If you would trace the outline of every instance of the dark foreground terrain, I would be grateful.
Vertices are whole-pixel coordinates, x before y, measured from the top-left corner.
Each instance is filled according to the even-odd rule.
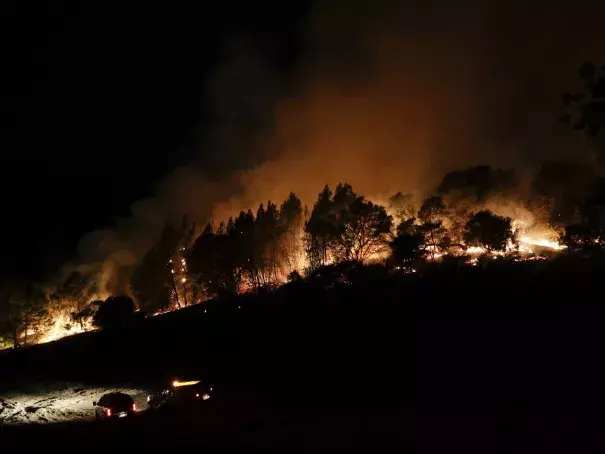
[[[483,268],[440,267],[417,276],[392,275],[379,268],[326,270],[308,281],[291,284],[276,292],[212,302],[144,321],[125,332],[91,333],[1,356],[2,387],[14,387],[24,380],[60,380],[94,384],[132,382],[146,387],[182,375],[202,376],[216,385],[216,399],[196,411],[143,412],[127,425],[65,424],[5,427],[0,446],[32,446],[82,450],[135,448],[160,451],[188,447],[216,450],[294,452],[601,452],[605,445],[605,376],[602,365],[605,313],[602,296],[604,269],[600,258],[565,258],[549,263],[516,264],[496,263]]]
[[[367,407],[364,413],[343,408],[321,408],[321,412],[315,407],[281,408],[264,405],[249,407],[219,403],[197,410],[166,410],[138,415],[133,421],[117,424],[65,424],[12,427],[3,436],[3,447],[38,449],[54,446],[70,452],[82,449],[95,452],[124,451],[128,448],[155,452],[194,448],[215,451],[228,451],[321,452],[347,451],[351,452],[379,450],[383,452],[393,445],[395,435],[399,446],[411,446],[414,434],[413,412],[400,409],[388,409]]]

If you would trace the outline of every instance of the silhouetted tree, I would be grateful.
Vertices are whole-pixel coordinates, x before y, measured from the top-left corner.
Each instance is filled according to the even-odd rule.
[[[256,227],[254,215],[249,209],[247,213],[242,212],[234,219],[230,219],[226,226],[223,222],[214,233],[210,223],[206,226],[202,234],[197,238],[192,247],[189,256],[189,268],[194,279],[200,283],[209,296],[234,293],[239,292],[243,284],[248,280],[253,281],[257,272],[255,253],[256,240],[255,231]]]
[[[416,231],[416,218],[410,218],[408,219],[403,221],[398,224],[396,232],[397,235],[406,234],[414,234]]]
[[[364,197],[357,195],[349,184],[338,184],[333,197],[328,186],[320,193],[309,220],[306,224],[305,230],[307,234],[307,254],[311,271],[329,262],[329,258],[339,261],[347,260],[362,261],[366,260],[373,255],[387,250],[392,222],[392,217],[387,214],[384,207],[365,201]]]
[[[266,211],[261,203],[257,212],[255,223],[254,250],[254,256],[252,277],[252,281],[255,287],[259,287],[277,282],[278,276],[279,261],[278,250],[280,233],[278,227],[278,222],[279,214],[276,205],[269,200]]]
[[[104,302],[101,300],[95,300],[88,303],[86,307],[79,312],[71,314],[71,318],[73,322],[78,324],[83,329],[85,321],[92,320],[96,312],[100,306]]]
[[[332,193],[327,184],[320,193],[311,213],[310,217],[305,226],[306,239],[305,237],[307,256],[310,269],[314,270],[329,263],[329,253],[332,245],[337,234],[336,219],[333,208]]]
[[[605,238],[605,179],[601,178],[592,185],[590,194],[589,195],[580,206],[580,210],[582,218],[582,222],[588,226],[590,230],[596,238],[601,239]]]
[[[167,308],[170,304],[170,296],[176,297],[176,303],[180,306],[175,280],[171,272],[172,268],[170,261],[175,253],[179,244],[180,238],[179,232],[170,225],[166,225],[157,244],[146,253],[138,266],[133,273],[131,280],[131,288],[134,295],[145,310],[154,310],[160,308]]]
[[[300,200],[294,193],[290,193],[289,197],[283,203],[280,208],[279,213],[278,228],[280,241],[279,248],[281,255],[281,262],[285,268],[285,272],[288,273],[299,268],[302,262],[303,254],[303,242],[304,214],[302,204]]]
[[[591,136],[596,137],[605,123],[605,65],[599,68],[591,62],[586,62],[579,68],[579,76],[585,83],[585,92],[573,94],[567,92],[562,95],[563,102],[566,107],[570,106],[574,106],[576,110],[573,115],[568,113],[562,117],[562,120],[568,123],[572,123],[575,129],[583,130]]]
[[[567,111],[561,118],[563,122],[571,125],[575,129],[584,131],[593,143],[599,154],[598,158],[602,166],[605,162],[605,142],[602,130],[605,123],[605,66],[597,66],[591,62],[586,62],[579,68],[579,76],[584,82],[584,93],[571,93],[567,92],[562,95],[562,99]]]
[[[483,246],[489,251],[504,251],[509,241],[514,241],[514,233],[512,227],[512,222],[510,218],[498,216],[486,210],[473,214],[467,223],[467,227],[466,240],[470,245]]]
[[[15,284],[14,276],[6,277],[2,276],[2,284],[0,288],[0,340],[3,348],[18,348],[20,335],[20,309],[19,305],[15,303],[14,295],[18,288]]]
[[[196,281],[189,278],[189,273],[187,259],[188,253],[188,249],[192,244],[195,234],[195,223],[191,223],[186,215],[183,217],[180,229],[177,233],[178,242],[177,246],[170,256],[169,266],[171,270],[173,289],[174,287],[173,297],[178,306],[182,305],[186,306],[198,302],[203,299],[202,290],[198,285]]]
[[[562,236],[561,241],[568,246],[571,251],[576,250],[601,247],[605,246],[603,240],[605,237],[605,179],[598,179],[591,186],[589,195],[580,203],[577,209],[577,217],[576,222],[565,225],[565,232]]]
[[[353,190],[351,185],[347,183],[339,183],[336,188],[333,197],[333,205],[332,209],[335,213],[339,213],[345,211],[354,203],[358,196]]]
[[[9,284],[2,322],[2,337],[16,348],[28,345],[32,337],[39,334],[48,322],[48,302],[44,294],[39,287],[30,282],[18,278]]]
[[[253,282],[251,277],[254,273],[255,267],[255,236],[256,220],[250,208],[245,214],[242,210],[234,223],[234,228],[229,231],[230,244],[233,249],[232,258],[233,275],[235,280],[240,282],[244,279]]]
[[[433,259],[438,250],[444,248],[449,247],[451,243],[447,230],[443,226],[443,219],[447,216],[448,212],[447,208],[441,196],[431,196],[424,201],[418,213],[418,217],[420,224],[416,227],[416,231],[424,238],[424,248]]]
[[[583,201],[589,196],[591,189],[597,178],[595,173],[590,166],[580,163],[557,161],[551,161],[543,164],[532,182],[532,191],[547,200],[547,207],[550,214],[550,221],[559,224],[567,224],[580,222],[580,211]]]
[[[294,270],[288,274],[288,282],[297,282],[302,280],[302,277],[298,271]]]
[[[211,224],[208,224],[201,235],[195,241],[189,256],[189,268],[191,273],[194,278],[205,290],[208,295],[211,296],[228,292],[236,292],[240,281],[235,277],[235,271],[237,267],[236,258],[233,250],[234,246],[229,236],[225,233],[219,235],[213,233]]]
[[[385,208],[365,200],[363,196],[358,196],[352,190],[351,185],[338,185],[334,198],[334,204],[336,211],[336,221],[337,233],[334,238],[334,251],[336,259],[340,261],[351,260],[359,262],[366,261],[374,255],[387,252],[389,243],[389,236],[392,226],[392,217],[387,214]]]
[[[579,223],[575,224],[567,225],[561,239],[562,243],[568,247],[570,251],[577,251],[597,246],[598,238],[590,228],[588,225]]]
[[[420,233],[415,232],[411,232],[400,224],[397,235],[390,244],[392,253],[391,260],[395,265],[407,268],[411,267],[415,261],[421,259],[424,253],[424,247],[423,249],[424,239]]]
[[[44,329],[48,322],[48,302],[43,292],[33,284],[28,283],[25,288],[20,318],[21,318],[23,334],[23,345],[28,345],[28,339],[33,335],[40,334],[40,331]]]
[[[132,299],[127,296],[113,296],[108,298],[101,304],[93,318],[93,323],[94,325],[103,329],[113,329],[122,327],[126,325],[130,322],[135,311],[135,305]]]

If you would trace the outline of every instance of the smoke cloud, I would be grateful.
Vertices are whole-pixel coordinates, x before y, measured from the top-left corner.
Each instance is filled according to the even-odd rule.
[[[321,8],[312,18],[309,33],[309,56],[301,65],[303,88],[296,99],[283,102],[276,109],[277,125],[276,139],[284,146],[282,155],[240,175],[248,190],[244,197],[236,198],[217,209],[220,217],[236,209],[252,206],[265,199],[280,200],[292,189],[310,204],[323,185],[347,181],[361,193],[381,199],[399,190],[426,192],[432,190],[446,172],[479,164],[516,168],[530,173],[546,159],[594,159],[589,144],[577,133],[556,122],[561,110],[560,93],[578,86],[577,69],[584,59],[602,59],[605,38],[592,9],[580,14],[582,5],[562,6],[550,1],[547,11],[539,7],[530,8],[509,2],[491,3],[487,6],[429,1],[399,6],[392,2],[356,2],[348,8]]]
[[[262,58],[252,39],[234,39],[226,47],[224,64],[206,80],[212,117],[193,163],[171,173],[158,187],[156,197],[133,204],[131,217],[119,220],[114,227],[90,233],[80,244],[80,254],[87,263],[115,263],[109,269],[131,268],[144,251],[156,241],[165,222],[179,224],[184,213],[199,223],[225,219],[242,209],[256,208],[261,201],[271,200],[279,204],[293,190],[310,207],[324,184],[350,183],[357,192],[379,201],[399,191],[428,194],[448,171],[481,164],[514,168],[530,175],[543,161],[554,159],[594,160],[590,144],[579,134],[556,122],[561,110],[560,93],[578,88],[577,68],[584,60],[605,61],[605,30],[594,6],[555,1],[527,6],[527,2],[471,2],[425,1],[397,2],[375,1],[319,2],[311,11],[305,31],[303,53],[292,76],[280,74]],[[127,279],[107,279],[116,290],[126,285]]]

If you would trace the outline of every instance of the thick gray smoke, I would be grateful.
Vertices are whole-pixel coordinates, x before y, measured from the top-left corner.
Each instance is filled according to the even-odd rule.
[[[560,93],[578,88],[577,68],[585,60],[605,61],[605,30],[600,22],[605,8],[552,0],[541,5],[507,1],[466,3],[446,1],[398,2],[370,0],[318,3],[310,15],[296,76],[285,81],[257,56],[250,41],[239,39],[226,46],[224,63],[206,80],[213,117],[199,146],[198,158],[189,166],[175,170],[158,187],[156,197],[133,204],[131,216],[111,228],[93,232],[82,240],[80,250],[84,262],[101,264],[113,259],[115,270],[131,266],[156,239],[165,222],[178,224],[185,212],[201,224],[212,218],[218,221],[268,199],[279,203],[293,190],[310,206],[323,185],[348,181],[356,191],[379,200],[398,191],[426,192],[434,188],[445,172],[479,164],[512,167],[530,175],[544,160],[561,159],[593,160],[592,151],[582,135],[556,123],[561,110]],[[113,278],[121,287],[126,280]]]

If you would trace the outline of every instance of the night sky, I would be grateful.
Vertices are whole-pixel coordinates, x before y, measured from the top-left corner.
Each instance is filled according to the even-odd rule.
[[[133,201],[152,194],[158,181],[176,166],[200,156],[196,146],[208,132],[210,112],[205,99],[204,78],[221,63],[225,41],[241,35],[261,43],[263,55],[277,70],[286,72],[296,58],[300,25],[309,7],[303,2],[283,2],[283,6],[214,1],[210,9],[200,2],[197,9],[184,9],[165,5],[154,9],[149,3],[104,3],[48,1],[28,6],[16,1],[13,6],[3,5],[2,39],[3,43],[0,120],[2,227],[3,249],[0,270],[4,276],[22,274],[40,279],[76,255],[76,244],[84,234],[100,226],[111,224],[114,218],[126,215]]]

